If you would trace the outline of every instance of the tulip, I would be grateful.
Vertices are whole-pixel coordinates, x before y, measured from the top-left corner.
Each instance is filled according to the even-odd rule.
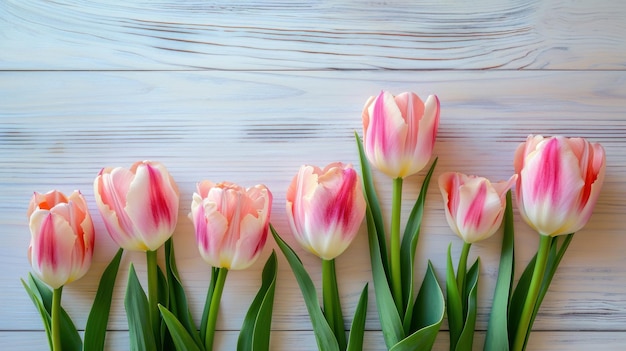
[[[398,178],[403,178],[416,173],[423,169],[431,158],[439,123],[439,111],[440,105],[437,96],[431,94],[424,103],[416,94],[407,92],[394,97],[388,92],[383,91],[376,97],[371,97],[366,103],[362,113],[365,153],[370,163],[393,179]]]
[[[516,183],[517,175],[513,175],[509,180],[496,183],[491,183],[487,178],[466,175],[461,173],[448,172],[439,176],[439,186],[443,197],[447,222],[453,231],[467,243],[474,243],[485,239],[494,234],[501,224],[506,204],[506,192]]]
[[[210,181],[206,180],[197,184],[197,192],[194,193],[189,216],[194,225],[196,238],[200,254],[205,261],[214,267],[213,273],[218,275],[212,278],[214,283],[207,293],[207,304],[210,304],[205,324],[205,350],[212,350],[218,310],[228,270],[238,270],[247,268],[253,264],[260,255],[265,245],[269,229],[269,223],[272,201],[272,195],[269,189],[263,185],[257,185],[246,189],[234,183],[226,182],[215,184]]]
[[[325,260],[333,259],[345,251],[357,234],[365,214],[366,205],[358,175],[351,165],[346,165],[338,162],[330,164],[323,169],[315,166],[303,165],[288,187],[286,207],[288,220],[294,236],[301,246],[310,252]]]
[[[258,185],[245,189],[239,185],[227,182],[217,184],[204,180],[197,185],[197,192],[193,194],[190,217],[194,224],[196,237],[201,256],[206,262],[215,267],[238,270],[247,268],[253,264],[259,256],[266,242],[272,201],[272,195],[269,189],[263,185]]]
[[[37,276],[52,288],[56,289],[80,278],[86,274],[91,264],[95,239],[93,223],[84,198],[80,192],[75,191],[68,198],[61,192],[54,190],[45,194],[35,193],[31,200],[27,214],[30,222],[31,240],[28,252],[29,260]]]
[[[512,351],[521,351],[525,349],[526,341],[532,328],[533,318],[541,303],[540,290],[541,286],[548,286],[556,269],[572,237],[573,233],[583,228],[589,219],[603,184],[606,162],[604,148],[598,143],[593,144],[582,138],[568,138],[557,136],[547,138],[531,135],[516,150],[514,162],[515,171],[518,175],[516,190],[518,208],[523,219],[541,235],[531,279],[512,344]],[[549,255],[556,246],[559,235],[567,235],[556,256]],[[548,262],[553,266],[551,275],[546,269]]]
[[[581,229],[589,220],[602,186],[605,172],[605,151],[599,143],[593,144],[581,138],[567,138],[560,136],[547,138],[531,135],[517,149],[514,162],[515,170],[519,177],[516,188],[517,202],[521,216],[531,227],[543,235],[554,236],[573,233]]]
[[[148,161],[141,161],[133,164],[129,170],[121,167],[102,169],[94,182],[94,189],[96,202],[110,236],[122,248],[133,251],[155,251],[165,243],[172,235],[177,222],[179,201],[179,195],[177,186],[165,167],[161,163]]]

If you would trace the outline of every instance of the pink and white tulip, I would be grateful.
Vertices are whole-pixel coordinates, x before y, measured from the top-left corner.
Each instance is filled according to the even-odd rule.
[[[376,97],[371,97],[366,103],[362,113],[364,149],[366,155],[371,164],[387,175],[392,178],[403,178],[416,173],[425,167],[431,157],[439,124],[440,106],[437,96],[430,94],[425,103],[414,93],[406,92],[394,97],[391,93],[383,91]]]
[[[92,259],[95,239],[93,223],[84,198],[77,190],[68,197],[58,191],[54,190],[44,194],[35,192],[30,202],[28,212],[31,240],[28,252],[28,258],[36,275],[53,289],[57,289],[80,278],[85,275],[90,267]]]
[[[122,248],[133,251],[155,251],[165,243],[172,235],[176,226],[178,216],[179,200],[178,187],[164,165],[157,162],[141,161],[133,164],[130,169],[119,167],[102,169],[94,182],[94,189],[96,202],[105,225],[112,239]]]
[[[573,233],[581,229],[589,220],[603,184],[606,163],[604,147],[597,143],[591,143],[582,138],[568,138],[557,136],[547,138],[531,135],[517,149],[514,162],[515,170],[519,177],[516,188],[517,203],[521,215],[528,224],[542,235],[553,236]]]
[[[272,201],[272,195],[269,189],[263,185],[257,185],[246,189],[234,183],[226,182],[215,184],[206,180],[197,184],[197,192],[193,194],[190,217],[194,224],[197,243],[202,258],[213,267],[224,268],[231,270],[241,270],[249,267],[258,259],[266,243],[268,232]]]
[[[439,186],[443,197],[446,217],[448,224],[455,233],[467,243],[474,243],[488,238],[496,232],[502,221],[506,205],[506,193],[516,183],[517,175],[513,175],[509,180],[495,183],[491,183],[488,179],[482,177],[470,176],[460,173],[448,172],[439,176]]]
[[[339,162],[330,164],[323,169],[315,166],[303,165],[293,179],[288,189],[286,197],[286,207],[288,220],[294,236],[305,249],[325,260],[333,259],[345,251],[357,234],[365,214],[366,206],[359,178],[355,170],[349,165],[345,165]]]

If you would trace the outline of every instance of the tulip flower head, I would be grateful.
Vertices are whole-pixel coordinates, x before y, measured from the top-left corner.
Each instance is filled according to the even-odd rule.
[[[288,187],[286,207],[288,220],[293,233],[298,242],[307,250],[325,260],[330,260],[338,256],[346,249],[357,234],[365,214],[366,205],[362,191],[360,180],[356,172],[351,166],[340,163],[331,163],[323,169],[315,166],[303,165]]]
[[[371,97],[366,103],[362,113],[364,147],[366,155],[371,164],[392,178],[403,178],[416,173],[425,167],[431,157],[439,124],[440,106],[437,96],[433,95],[429,96],[425,103],[414,93],[405,92],[395,97],[388,92],[383,91],[376,97]]]
[[[102,169],[94,182],[95,199],[106,227],[113,240],[122,248],[133,251],[155,251],[167,241],[173,233],[177,222],[179,202],[179,192],[176,184],[164,165],[157,162],[141,161],[133,164],[130,169],[120,167]]]
[[[226,182],[215,184],[206,180],[197,184],[197,192],[193,194],[190,217],[194,224],[197,243],[202,258],[213,267],[224,268],[231,270],[238,270],[247,268],[253,264],[261,254],[267,239],[272,201],[272,195],[269,189],[263,185],[258,185],[246,189],[234,183]]]
[[[28,211],[29,225],[31,233],[31,240],[28,252],[28,258],[36,275],[53,289],[57,289],[64,285],[81,278],[88,270],[91,264],[95,239],[93,223],[84,198],[80,192],[75,191],[68,198],[61,192],[54,190],[44,194],[35,192],[30,202]]]
[[[553,236],[573,233],[581,229],[587,222],[591,215],[603,183],[606,163],[604,147],[597,143],[591,143],[582,138],[568,138],[557,136],[547,138],[531,135],[517,149],[514,162],[515,170],[519,177],[516,188],[517,203],[521,215],[528,224],[542,235]]]
[[[516,183],[517,175],[513,175],[509,180],[495,183],[491,183],[488,179],[482,177],[470,176],[460,173],[448,172],[439,176],[439,186],[443,197],[446,217],[448,224],[455,233],[467,243],[474,243],[486,239],[495,233],[500,226],[503,218],[506,205],[506,192]]]

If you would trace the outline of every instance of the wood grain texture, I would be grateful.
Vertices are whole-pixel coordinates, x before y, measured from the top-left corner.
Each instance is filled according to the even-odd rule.
[[[583,136],[605,145],[608,162],[605,185],[591,222],[576,236],[560,268],[535,324],[535,330],[572,332],[539,333],[537,350],[561,350],[572,335],[579,339],[580,351],[592,340],[613,336],[604,342],[611,346],[623,339],[626,322],[626,243],[623,239],[626,187],[622,178],[626,167],[625,72],[464,72],[447,71],[421,72],[340,72],[0,72],[0,224],[4,233],[4,243],[0,248],[0,266],[5,268],[0,275],[0,331],[0,336],[12,341],[42,325],[18,280],[30,270],[25,253],[29,238],[25,211],[32,191],[80,189],[86,196],[95,219],[98,245],[92,270],[84,278],[64,288],[64,306],[83,329],[100,274],[116,249],[95,210],[92,181],[103,166],[127,166],[139,159],[153,159],[165,162],[181,190],[180,220],[175,235],[177,257],[195,318],[200,315],[209,278],[208,267],[201,259],[194,244],[191,222],[186,219],[195,182],[204,179],[237,181],[247,186],[264,182],[274,193],[272,222],[299,253],[315,282],[320,282],[320,260],[300,249],[290,236],[284,212],[284,194],[291,178],[302,163],[323,165],[336,160],[358,164],[353,133],[361,129],[360,112],[366,98],[384,88],[396,92],[411,90],[423,95],[437,93],[441,100],[442,116],[435,154],[440,158],[435,177],[443,171],[462,171],[501,180],[511,175],[513,151],[528,133]],[[296,282],[281,254],[273,325],[280,346],[310,340],[310,323]],[[441,279],[444,275],[446,246],[451,242],[457,257],[462,243],[447,227],[438,188],[430,186],[417,263],[418,281],[428,259],[432,260]],[[249,270],[229,274],[217,329],[236,332],[240,326],[247,306],[259,285],[261,260]],[[362,285],[371,280],[367,244],[364,230],[338,262],[344,314],[351,317]],[[471,257],[481,256],[482,269],[477,329],[485,330],[496,276],[500,235],[472,247]],[[133,261],[145,285],[145,257],[138,253],[126,253],[116,287],[110,329],[122,331],[127,327],[122,302],[128,264]],[[536,250],[537,237],[516,215],[518,270]],[[408,216],[410,201],[416,198],[422,175],[407,178],[404,217]],[[376,175],[382,202],[389,208],[391,187],[380,173]],[[380,330],[372,297],[367,320],[367,330]],[[272,242],[263,255],[263,260],[275,246]],[[444,350],[445,337],[436,346]],[[285,351],[292,346],[275,347]]]
[[[0,70],[185,70],[208,69],[231,70],[409,69],[624,69],[626,62],[626,25],[623,20],[626,4],[621,1],[599,0],[571,1],[566,0],[464,1],[339,1],[274,1],[270,2],[244,1],[162,1],[157,3],[145,1],[82,1],[7,0],[0,3]]]

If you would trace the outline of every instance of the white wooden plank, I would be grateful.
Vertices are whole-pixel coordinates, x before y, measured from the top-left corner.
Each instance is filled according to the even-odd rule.
[[[563,0],[537,1],[432,1],[414,2],[401,0],[381,2],[343,1],[339,2],[279,1],[261,4],[256,1],[226,1],[198,2],[162,1],[158,3],[139,1],[69,1],[8,0],[0,3],[0,69],[13,70],[174,69],[278,70],[295,69],[481,69],[623,69],[626,62],[625,2],[588,0],[575,2]]]
[[[29,238],[25,213],[31,193],[56,188],[66,191],[81,189],[89,201],[98,231],[98,243],[93,268],[85,278],[64,288],[64,305],[82,329],[101,271],[116,250],[95,210],[91,182],[102,166],[127,166],[138,159],[158,159],[167,165],[181,188],[180,222],[175,234],[179,264],[196,319],[200,314],[208,281],[208,269],[194,247],[191,223],[186,218],[195,182],[205,178],[240,182],[246,185],[265,182],[275,195],[272,222],[292,245],[284,213],[284,195],[289,182],[301,163],[324,164],[338,160],[358,164],[352,133],[360,128],[360,112],[366,98],[384,88],[396,93],[410,89],[422,95],[437,93],[442,101],[442,119],[435,153],[440,159],[436,174],[453,169],[501,180],[512,173],[512,158],[516,145],[530,133],[579,135],[603,143],[607,150],[608,166],[605,186],[592,220],[575,238],[559,270],[534,326],[537,330],[592,331],[615,331],[588,335],[621,337],[626,320],[626,265],[623,215],[626,211],[623,176],[626,166],[625,72],[467,72],[441,71],[416,73],[391,72],[0,72],[0,223],[4,239],[0,251],[0,330],[17,331],[1,336],[14,340],[24,331],[41,329],[39,317],[18,281],[30,271],[25,254]],[[431,185],[416,271],[422,276],[427,258],[432,260],[441,278],[444,272],[446,247],[451,241],[458,256],[460,241],[447,228],[437,187]],[[230,273],[217,327],[223,330],[239,330],[246,306],[258,288],[262,262],[258,262],[250,271]],[[311,329],[297,284],[281,256],[273,329],[280,331]],[[338,263],[345,316],[352,316],[360,288],[371,278],[364,231]],[[471,257],[480,255],[483,263],[478,328],[484,331],[497,269],[499,242],[497,237],[474,246]],[[124,257],[109,327],[118,331],[126,328],[122,300],[128,264],[133,261],[144,279],[143,255],[132,253]],[[516,218],[519,267],[529,259],[536,245],[536,235]],[[320,281],[319,260],[297,248],[315,281]],[[410,199],[416,198],[421,175],[406,180],[406,219]],[[368,330],[379,330],[373,299],[369,301]],[[383,177],[377,175],[386,209],[391,198]],[[576,333],[547,335],[551,339]]]

